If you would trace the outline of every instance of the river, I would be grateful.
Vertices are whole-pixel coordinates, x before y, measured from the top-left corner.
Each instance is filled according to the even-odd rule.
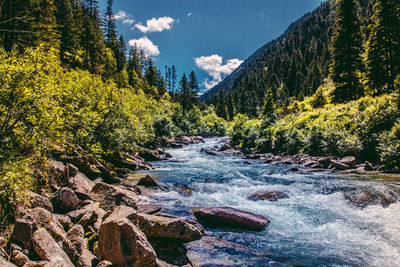
[[[400,266],[400,203],[392,204],[385,208],[380,205],[371,205],[362,209],[351,204],[345,197],[345,193],[366,189],[378,192],[387,192],[395,188],[400,188],[400,182],[383,178],[320,173],[308,174],[297,174],[286,171],[292,166],[273,165],[265,164],[258,160],[252,160],[253,165],[243,163],[248,160],[233,156],[210,156],[200,150],[204,148],[211,148],[220,143],[221,138],[212,138],[201,144],[187,146],[183,148],[167,150],[175,159],[154,163],[155,169],[151,174],[160,182],[171,187],[182,187],[189,188],[194,192],[189,196],[172,191],[151,196],[150,201],[163,203],[163,212],[186,217],[192,217],[190,210],[197,207],[227,206],[263,215],[271,221],[265,231],[259,233],[246,231],[206,228],[206,234],[238,245],[237,249],[215,248],[208,266],[219,266],[223,264],[230,266],[271,266],[290,265],[315,266]],[[247,197],[253,192],[278,190],[286,193],[291,197],[274,202],[248,200]],[[242,247],[250,248],[243,252]]]

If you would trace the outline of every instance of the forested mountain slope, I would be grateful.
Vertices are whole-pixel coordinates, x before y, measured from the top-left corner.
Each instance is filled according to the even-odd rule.
[[[328,1],[323,3],[317,9],[290,25],[283,35],[262,47],[251,56],[236,70],[219,84],[203,95],[202,99],[210,104],[216,102],[216,95],[222,87],[225,92],[232,91],[237,112],[258,116],[259,109],[262,105],[266,89],[271,87],[278,106],[288,105],[292,99],[302,100],[306,96],[312,95],[328,75],[331,58],[330,43],[333,31],[334,19],[335,1]],[[370,5],[368,0],[361,0],[360,4],[362,12],[361,17],[364,25],[366,25]]]

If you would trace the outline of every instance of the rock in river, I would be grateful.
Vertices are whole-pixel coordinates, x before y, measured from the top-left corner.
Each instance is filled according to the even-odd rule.
[[[282,199],[289,198],[289,196],[285,193],[280,191],[270,191],[266,192],[259,192],[252,194],[248,197],[248,199],[253,200],[267,200],[272,202],[273,201],[279,201],[277,200]]]
[[[261,215],[255,214],[248,212],[242,211],[234,208],[228,207],[213,207],[209,208],[204,208],[196,209],[192,210],[197,220],[198,220],[203,224],[208,226],[233,228],[251,230],[256,231],[260,231],[264,230],[269,223],[268,219]]]

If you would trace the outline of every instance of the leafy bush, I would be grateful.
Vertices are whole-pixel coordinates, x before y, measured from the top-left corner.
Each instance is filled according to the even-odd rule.
[[[379,142],[378,149],[381,161],[391,167],[397,166],[398,168],[400,165],[400,122],[398,121],[393,127],[390,131],[386,131],[382,133],[379,137]]]
[[[22,203],[25,199],[26,189],[31,187],[33,185],[33,181],[29,167],[30,163],[28,160],[23,160],[19,159],[8,162],[3,162],[0,166],[0,218],[5,219],[19,203]]]

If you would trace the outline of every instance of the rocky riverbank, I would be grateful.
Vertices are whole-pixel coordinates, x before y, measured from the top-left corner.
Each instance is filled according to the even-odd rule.
[[[312,156],[304,154],[289,155],[285,154],[261,153],[253,149],[243,149],[239,146],[233,146],[229,140],[224,140],[222,143],[212,149],[208,149],[204,150],[205,153],[216,156],[223,155],[234,155],[243,157],[245,159],[257,159],[267,164],[278,165],[280,164],[285,165],[295,165],[309,168],[306,172],[317,172],[321,171],[361,174],[397,173],[400,173],[399,168],[388,168],[384,165],[380,164],[374,164],[367,161],[363,161],[353,156],[349,156],[341,158],[332,156]],[[301,171],[295,166],[289,169],[293,172]],[[252,162],[244,162],[250,164]]]
[[[202,239],[204,235],[203,226],[197,221],[161,213],[162,204],[149,203],[143,196],[162,191],[175,190],[183,190],[169,188],[158,183],[150,175],[143,175],[134,186],[122,183],[132,171],[152,169],[152,165],[146,162],[171,158],[161,147],[152,150],[144,149],[137,153],[115,153],[102,159],[95,158],[78,149],[70,149],[69,153],[54,155],[48,168],[49,188],[38,192],[28,192],[29,202],[16,208],[14,225],[8,234],[4,233],[0,240],[0,266],[7,266],[97,266],[193,266],[186,254],[187,250],[183,244]],[[202,209],[194,211],[195,216],[204,224],[217,221],[223,226],[260,231],[268,225],[269,221],[262,216],[228,208],[216,208],[209,210]],[[202,137],[184,137],[167,140],[170,147],[179,147],[204,141]]]

